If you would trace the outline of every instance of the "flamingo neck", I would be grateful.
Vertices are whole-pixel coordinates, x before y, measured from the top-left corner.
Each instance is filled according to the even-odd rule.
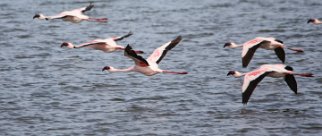
[[[313,22],[315,23],[313,24],[322,24],[322,21],[318,20],[317,20]]]
[[[244,76],[246,73],[242,73],[238,71],[235,71],[235,74],[232,75],[236,78]]]
[[[47,20],[51,18],[42,14],[39,14],[39,15],[38,19],[45,20]]]
[[[123,69],[118,69],[113,67],[109,67],[111,68],[107,71],[112,72],[130,72],[134,70],[134,67],[131,67]]]
[[[67,47],[68,48],[80,48],[76,46],[71,43],[69,43]]]
[[[232,44],[228,47],[231,48],[238,48],[243,46],[244,45],[234,43],[230,43]]]

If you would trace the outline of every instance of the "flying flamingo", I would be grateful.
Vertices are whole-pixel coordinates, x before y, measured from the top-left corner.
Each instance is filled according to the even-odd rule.
[[[124,50],[126,48],[120,45],[117,45],[116,41],[119,41],[132,35],[134,33],[130,32],[129,33],[123,36],[110,38],[104,39],[96,39],[92,41],[78,45],[79,46],[76,46],[69,42],[65,42],[61,44],[61,47],[74,48],[81,48],[86,47],[94,49],[103,51],[104,52],[108,53],[116,51]],[[145,53],[142,51],[134,51],[139,54]]]
[[[227,76],[231,75],[235,77],[238,77],[245,76],[244,79],[242,87],[242,103],[246,105],[251,95],[259,82],[266,76],[277,78],[284,77],[284,79],[288,85],[291,90],[296,94],[297,94],[297,83],[294,77],[294,75],[296,75],[304,77],[313,77],[313,73],[299,73],[293,72],[293,68],[289,66],[282,64],[266,64],[262,65],[257,69],[247,73],[241,73],[237,71],[230,71],[228,72]]]
[[[274,50],[279,59],[284,63],[285,61],[285,54],[284,50],[285,46],[281,40],[276,39],[272,37],[257,37],[253,39],[248,41],[241,45],[237,45],[236,43],[230,42],[225,44],[224,47],[233,48],[243,47],[242,48],[242,63],[243,67],[247,67],[247,66],[251,60],[255,52],[258,48],[261,48],[269,50]],[[303,49],[297,48],[286,48],[288,49],[298,52],[303,52]]]
[[[56,15],[50,16],[46,16],[40,13],[35,15],[34,15],[33,19],[37,18],[43,20],[61,19],[65,21],[68,21],[74,23],[78,23],[82,21],[90,21],[103,22],[107,22],[108,19],[106,18],[92,18],[82,13],[86,13],[84,12],[91,10],[94,6],[91,2],[87,7],[83,7],[81,8],[68,11],[64,11]]]
[[[102,71],[117,72],[130,72],[132,71],[141,73],[147,76],[151,76],[160,73],[179,74],[187,74],[187,72],[178,72],[166,70],[163,70],[158,67],[158,65],[163,58],[169,50],[170,50],[178,44],[181,40],[182,39],[181,36],[178,36],[177,38],[169,42],[154,50],[154,52],[147,58],[149,59],[145,59],[141,56],[137,55],[138,54],[134,51],[133,50],[131,46],[129,45],[125,48],[124,55],[132,59],[135,63],[135,65],[125,69],[117,69],[113,67],[109,66],[105,66],[102,70]]]
[[[311,23],[317,25],[322,24],[322,20],[321,22],[320,20],[316,18],[312,18],[308,20],[307,23]]]

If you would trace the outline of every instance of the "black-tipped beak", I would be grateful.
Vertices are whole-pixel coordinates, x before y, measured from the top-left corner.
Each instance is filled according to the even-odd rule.
[[[224,48],[231,45],[231,43],[225,43],[223,47]]]
[[[33,19],[38,18],[41,16],[37,14],[33,16]]]
[[[314,20],[312,19],[310,19],[306,22],[309,23],[314,22]]]
[[[60,47],[63,48],[64,46],[68,46],[68,43],[64,42],[65,43],[62,43]]]
[[[234,71],[230,71],[226,74],[228,75],[226,76],[233,75],[236,73]]]
[[[102,71],[109,70],[111,68],[109,66],[105,66],[102,70]]]

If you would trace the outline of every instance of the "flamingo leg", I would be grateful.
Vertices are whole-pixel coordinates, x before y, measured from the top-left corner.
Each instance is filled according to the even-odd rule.
[[[166,70],[163,70],[162,73],[175,74],[187,74],[189,73],[184,71],[182,72],[178,72]]]

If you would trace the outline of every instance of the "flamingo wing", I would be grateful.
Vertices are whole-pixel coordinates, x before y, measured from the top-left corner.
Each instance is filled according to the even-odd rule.
[[[128,44],[125,49],[124,51],[124,55],[132,59],[133,61],[134,59],[135,64],[142,67],[146,67],[150,65],[149,64],[143,57],[136,54],[136,53],[129,44]]]
[[[248,101],[254,90],[260,81],[271,72],[269,71],[259,69],[246,74],[244,78],[242,89],[242,102],[243,104],[247,104]]]
[[[80,13],[85,13],[87,11],[91,10],[94,6],[92,2],[89,3],[91,4],[85,7],[80,8],[72,10],[73,11],[82,12]]]
[[[78,48],[89,47],[93,45],[104,44],[105,46],[106,42],[100,41],[94,41],[96,40],[90,42],[84,43],[82,44],[77,46],[76,48]]]
[[[114,41],[118,41],[123,40],[123,39],[128,37],[134,34],[130,31],[129,33],[123,36],[118,37],[114,38]]]
[[[279,59],[284,63],[285,61],[285,53],[283,48],[281,47],[274,49],[275,52]]]
[[[177,45],[182,39],[182,38],[183,37],[179,36],[177,37],[173,40],[169,42],[166,43],[153,51],[153,53],[148,57],[148,61],[155,62],[158,64],[159,64],[162,59],[163,59],[167,52]]]
[[[294,75],[285,75],[284,79],[291,90],[296,94],[297,94],[297,83],[295,79]]]
[[[257,41],[252,42],[254,43],[247,43],[243,45],[242,54],[242,63],[243,67],[247,67],[247,66],[251,60],[255,52],[259,47],[263,45],[271,43],[269,42],[271,41],[261,40],[257,40]]]
[[[63,12],[57,15],[49,16],[48,19],[61,19],[69,16],[67,15]]]

